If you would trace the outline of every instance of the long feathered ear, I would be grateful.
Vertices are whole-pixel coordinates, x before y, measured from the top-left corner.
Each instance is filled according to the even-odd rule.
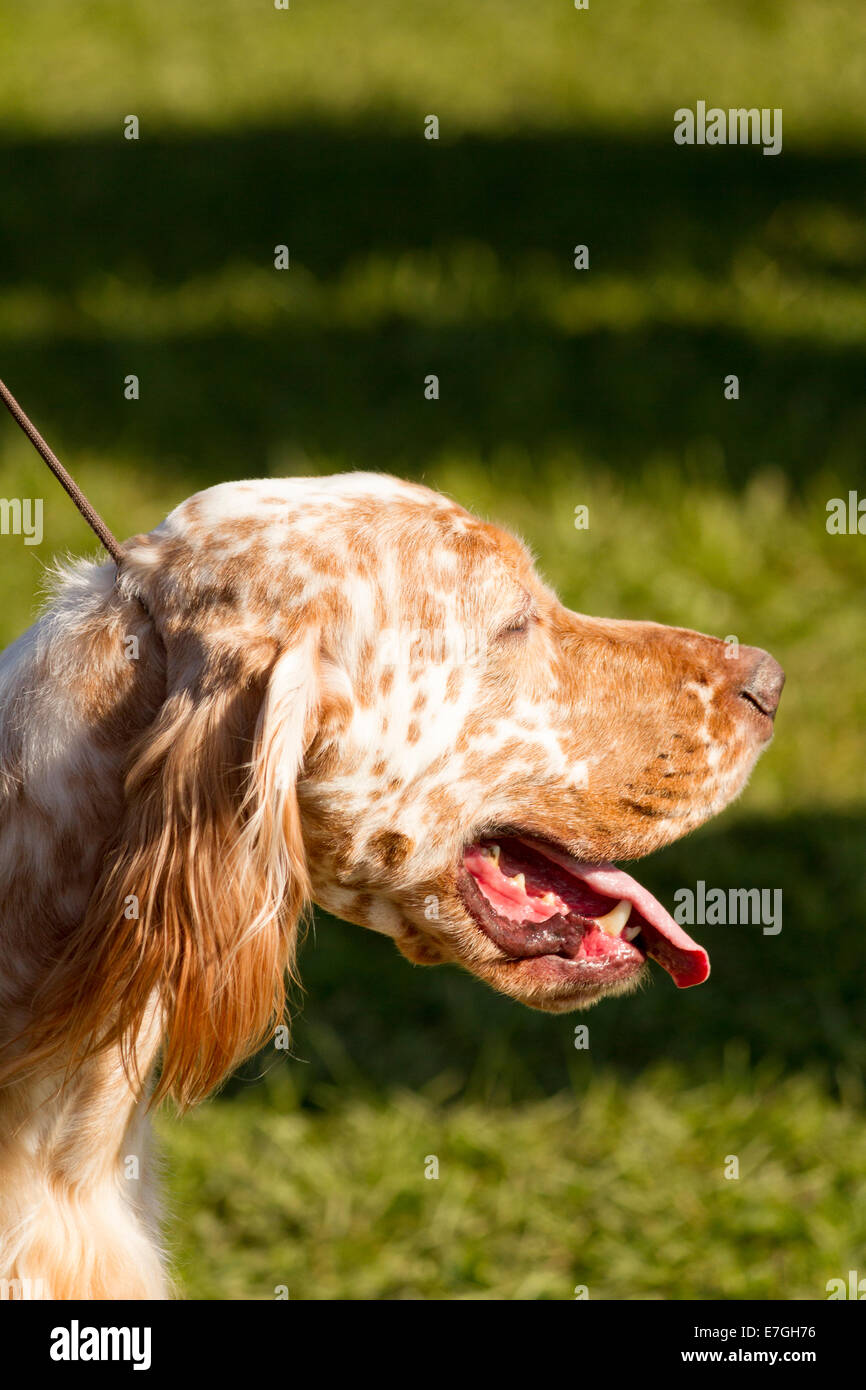
[[[136,1040],[155,1007],[161,1017],[162,1069],[154,1100],[171,1093],[184,1108],[201,1099],[262,1042],[284,1009],[286,976],[293,973],[298,923],[310,895],[295,783],[317,720],[317,636],[308,628],[276,660],[253,642],[233,651],[212,651],[171,691],[133,758],[126,780],[126,812],[84,918],[47,985],[38,1023],[41,1038],[62,1038],[64,1054],[73,1066],[96,1051],[119,1044],[127,1071],[137,1080]]]

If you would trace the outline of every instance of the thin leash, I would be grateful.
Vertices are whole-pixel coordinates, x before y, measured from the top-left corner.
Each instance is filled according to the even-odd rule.
[[[4,383],[0,379],[0,397],[20,427],[29,439],[65,490],[109,554],[119,567],[123,561],[123,553],[118,542],[83,492],[40,434]]]

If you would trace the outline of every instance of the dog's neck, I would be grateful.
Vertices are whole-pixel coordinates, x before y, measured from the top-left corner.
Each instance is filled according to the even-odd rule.
[[[53,603],[32,627],[0,657],[0,1030],[8,1037],[22,1021],[20,1014],[66,934],[81,920],[122,808],[124,773],[131,745],[153,716],[164,682],[161,648],[140,605],[118,593],[113,584],[113,566],[79,565],[64,578]]]

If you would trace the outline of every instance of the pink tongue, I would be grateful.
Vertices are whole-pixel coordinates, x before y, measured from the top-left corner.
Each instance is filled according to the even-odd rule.
[[[579,861],[549,845],[526,838],[524,843],[553,862],[558,864],[593,889],[611,898],[628,900],[643,919],[641,931],[648,955],[666,970],[680,989],[703,983],[709,977],[710,965],[707,952],[689,937],[651,893],[624,871],[611,864],[598,866]]]

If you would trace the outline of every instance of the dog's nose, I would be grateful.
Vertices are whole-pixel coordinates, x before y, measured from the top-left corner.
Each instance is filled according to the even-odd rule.
[[[771,655],[760,649],[752,649],[754,653],[754,660],[745,674],[744,682],[740,691],[741,696],[756,706],[766,716],[773,718],[779,703],[785,680],[785,673],[780,665]]]

